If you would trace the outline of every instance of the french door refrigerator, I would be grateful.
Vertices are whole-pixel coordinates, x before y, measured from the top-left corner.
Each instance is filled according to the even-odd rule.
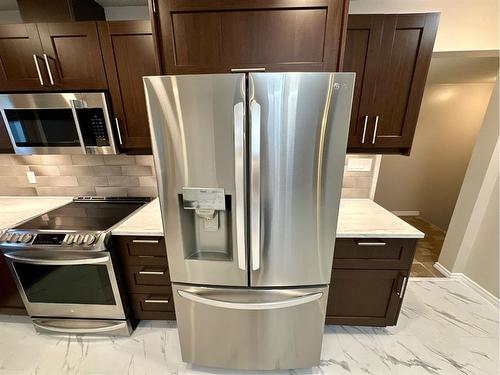
[[[194,364],[220,368],[265,370],[310,367],[319,363],[332,263],[354,81],[354,73],[247,73],[165,76],[144,77],[144,81],[159,195],[165,234],[168,260],[183,360]]]

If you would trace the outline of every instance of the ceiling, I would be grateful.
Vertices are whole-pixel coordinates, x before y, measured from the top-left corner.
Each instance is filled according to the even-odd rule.
[[[430,65],[427,82],[429,84],[479,83],[490,83],[495,82],[499,71],[499,56],[454,56],[450,55],[445,57],[433,57]]]
[[[147,5],[147,0],[97,0],[95,1],[104,7],[112,7],[133,6],[143,6]],[[17,10],[18,8],[17,4],[17,0],[0,0],[0,11],[13,10]]]

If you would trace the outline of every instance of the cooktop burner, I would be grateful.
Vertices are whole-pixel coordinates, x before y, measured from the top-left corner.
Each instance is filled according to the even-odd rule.
[[[113,226],[147,202],[147,200],[139,201],[135,200],[131,201],[98,201],[87,200],[75,201],[53,210],[36,217],[15,227],[14,229],[57,230],[74,230],[97,231],[103,231]]]

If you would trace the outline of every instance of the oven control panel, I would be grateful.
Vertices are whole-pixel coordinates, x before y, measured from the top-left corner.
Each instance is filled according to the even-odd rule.
[[[32,246],[43,247],[48,246],[63,247],[67,249],[68,247],[76,249],[81,248],[91,248],[97,243],[101,235],[99,232],[83,232],[61,233],[55,233],[49,232],[37,233],[11,230],[4,233],[0,236],[0,245],[13,245],[30,247]]]

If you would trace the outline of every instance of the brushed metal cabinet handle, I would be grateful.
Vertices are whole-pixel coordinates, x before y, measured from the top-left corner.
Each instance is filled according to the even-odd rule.
[[[138,273],[141,275],[165,275],[165,272],[163,271],[139,271]]]
[[[47,69],[49,75],[49,79],[52,86],[54,86],[55,85],[52,73],[50,67],[47,54],[45,52],[43,55],[44,59]]]
[[[377,133],[378,128],[379,116],[377,115],[375,119],[374,131],[372,140],[372,144],[375,144]]]
[[[401,299],[403,298],[407,283],[408,277],[406,276],[404,276],[402,285],[399,291],[396,292],[396,293],[399,297],[399,299]]]
[[[382,242],[368,242],[358,241],[357,244],[359,246],[386,246],[387,244],[388,243]]]
[[[151,303],[168,304],[170,301],[168,299],[147,299],[143,301],[146,303]]]
[[[142,239],[135,239],[131,241],[134,243],[143,243],[158,244],[159,242],[159,240]]]
[[[366,133],[368,121],[368,115],[364,116],[364,123],[362,137],[361,143],[364,144],[366,136]]]
[[[122,139],[121,132],[119,124],[118,118],[115,117],[115,123],[117,131],[119,143],[121,145],[123,145]]]
[[[245,225],[245,152],[244,145],[245,141],[244,134],[244,126],[245,122],[244,105],[243,101],[234,105],[234,130],[235,162],[235,192],[236,210],[235,214],[236,226],[237,260],[239,269],[246,270]]]
[[[44,83],[43,78],[41,72],[40,67],[38,63],[38,56],[35,54],[33,54],[34,61],[38,76],[40,83],[43,87]]]
[[[250,214],[251,238],[251,248],[252,270],[258,270],[260,267],[260,208],[261,204],[260,199],[260,136],[261,106],[253,99],[250,104],[251,148],[250,159],[251,157],[250,170],[250,190],[251,188],[250,199],[251,210]]]
[[[231,71],[232,73],[236,73],[255,72],[265,72],[265,67],[258,67],[254,68],[232,68]]]

